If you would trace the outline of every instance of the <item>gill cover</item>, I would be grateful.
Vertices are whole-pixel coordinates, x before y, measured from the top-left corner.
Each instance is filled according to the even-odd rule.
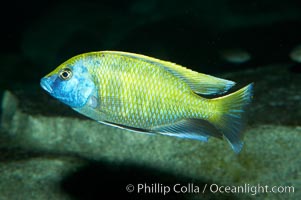
[[[53,71],[56,73],[51,73],[43,78],[41,80],[40,84],[49,94],[57,99],[73,108],[79,108],[84,106],[87,102],[90,96],[95,88],[94,82],[92,80],[91,76],[81,60],[76,61],[71,66],[67,66],[63,64]]]

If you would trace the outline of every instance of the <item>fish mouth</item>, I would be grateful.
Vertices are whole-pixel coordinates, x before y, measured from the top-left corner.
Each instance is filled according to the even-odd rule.
[[[49,93],[51,94],[53,91],[49,83],[49,79],[47,78],[42,78],[40,82],[41,87]]]

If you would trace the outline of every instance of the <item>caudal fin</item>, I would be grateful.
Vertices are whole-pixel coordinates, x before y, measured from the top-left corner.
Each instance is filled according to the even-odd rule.
[[[242,139],[243,135],[244,123],[244,113],[246,108],[251,101],[253,93],[253,83],[235,92],[225,96],[213,99],[212,100],[213,105],[216,111],[214,116],[209,120],[214,126],[222,132],[224,137],[228,140],[231,145],[232,149],[237,153],[241,151],[243,144]]]

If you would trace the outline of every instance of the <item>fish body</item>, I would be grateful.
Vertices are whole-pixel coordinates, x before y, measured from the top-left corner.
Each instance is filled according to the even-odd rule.
[[[197,94],[210,95],[222,94],[228,91],[235,83],[231,81],[199,73],[173,63],[137,54],[113,51],[101,51],[82,54],[69,59],[43,78],[41,80],[41,86],[51,95],[80,113],[99,122],[121,128],[144,133],[157,133],[171,136],[207,141],[209,136],[227,139],[235,152],[239,152],[242,147],[243,111],[250,102],[252,95],[252,84],[245,87],[231,94],[211,99],[202,97]]]

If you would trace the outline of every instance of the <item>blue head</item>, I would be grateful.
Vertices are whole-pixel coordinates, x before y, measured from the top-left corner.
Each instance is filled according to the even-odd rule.
[[[41,87],[45,90],[52,96],[73,108],[80,108],[84,106],[88,102],[89,98],[95,90],[95,85],[92,79],[91,75],[88,70],[84,65],[84,62],[79,58],[72,58],[61,65],[53,71],[41,79],[40,83]]]

